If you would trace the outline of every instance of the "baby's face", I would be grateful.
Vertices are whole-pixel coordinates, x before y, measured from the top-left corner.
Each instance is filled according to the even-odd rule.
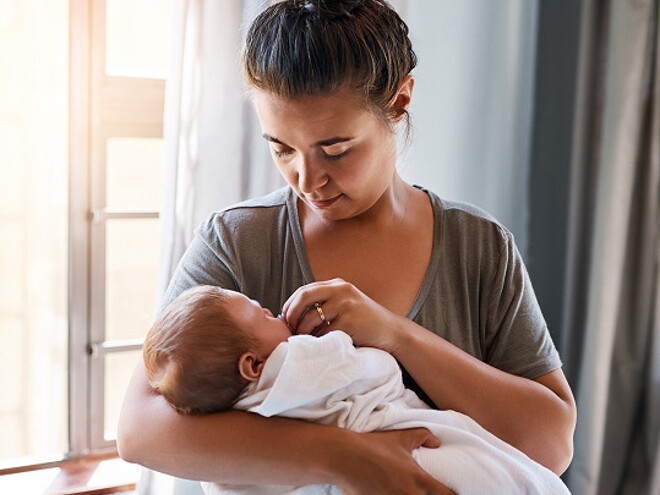
[[[237,325],[245,332],[254,338],[258,343],[257,353],[264,359],[269,356],[278,344],[287,340],[292,334],[288,326],[281,320],[273,316],[270,310],[261,307],[259,303],[238,292],[227,291],[234,319]]]

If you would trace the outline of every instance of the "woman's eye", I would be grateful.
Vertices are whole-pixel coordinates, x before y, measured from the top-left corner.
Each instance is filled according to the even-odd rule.
[[[338,160],[342,158],[344,156],[349,153],[350,149],[351,148],[344,148],[340,150],[322,150],[323,155],[326,159],[331,160]]]
[[[294,152],[294,150],[289,148],[281,149],[277,149],[273,148],[273,151],[276,156],[280,158],[285,156],[290,155]]]

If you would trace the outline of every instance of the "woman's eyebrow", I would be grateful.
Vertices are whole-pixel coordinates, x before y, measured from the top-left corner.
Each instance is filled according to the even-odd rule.
[[[266,133],[264,133],[263,132],[262,137],[268,141],[283,145],[283,146],[287,146],[287,145],[275,137],[271,136]]]
[[[330,146],[336,144],[353,140],[355,138],[349,137],[333,137],[328,139],[327,139],[317,142],[316,145],[322,147],[326,146]]]
[[[349,137],[341,137],[337,136],[319,141],[314,145],[322,147],[329,146],[336,144],[353,140],[355,138]],[[277,138],[266,133],[261,134],[265,140],[276,143],[285,146],[289,146]]]

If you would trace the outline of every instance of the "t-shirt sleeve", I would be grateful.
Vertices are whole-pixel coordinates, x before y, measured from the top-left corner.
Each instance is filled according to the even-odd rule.
[[[553,343],[521,256],[514,242],[513,236],[507,231],[502,231],[502,235],[497,266],[487,290],[488,297],[484,298],[487,305],[486,312],[486,347],[485,360],[493,366],[513,374],[532,379],[560,367],[562,363]]]
[[[160,308],[162,309],[184,291],[197,285],[211,285],[223,287],[232,290],[239,290],[235,271],[234,262],[236,258],[230,237],[227,232],[227,227],[220,214],[215,214],[201,224],[195,233],[193,239],[185,251],[175,270],[166,292],[161,302]]]

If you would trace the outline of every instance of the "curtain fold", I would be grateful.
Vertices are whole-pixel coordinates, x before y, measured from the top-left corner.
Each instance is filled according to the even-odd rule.
[[[580,76],[573,167],[569,257],[564,322],[561,339],[567,373],[576,393],[578,412],[574,461],[567,476],[568,486],[575,495],[645,495],[659,494],[660,352],[660,328],[658,303],[660,250],[660,91],[658,72],[660,47],[658,0],[589,0],[584,3]]]
[[[167,82],[164,123],[165,154],[165,194],[162,211],[162,247],[159,293],[163,293],[176,266],[195,229],[208,214],[252,196],[262,195],[283,184],[263,140],[250,102],[244,97],[245,89],[239,69],[240,49],[246,26],[268,4],[268,0],[177,0],[173,66]]]
[[[283,184],[264,141],[250,103],[244,96],[245,90],[239,68],[240,48],[247,24],[268,4],[268,0],[176,0],[172,68],[166,84],[164,127],[165,151],[165,176],[163,204],[161,210],[162,240],[158,295],[162,297],[179,260],[200,222],[212,212],[250,197],[266,194]],[[200,484],[144,469],[138,487],[139,495],[203,495]]]

